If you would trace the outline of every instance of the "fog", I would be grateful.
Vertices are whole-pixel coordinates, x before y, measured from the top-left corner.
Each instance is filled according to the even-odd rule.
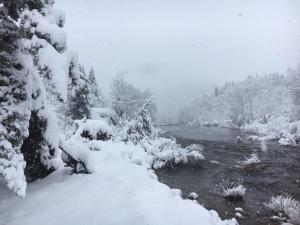
[[[67,19],[65,29],[67,33],[69,46],[78,51],[81,63],[89,67],[93,65],[100,85],[107,93],[111,81],[116,75],[121,75],[128,81],[141,88],[149,88],[154,92],[159,108],[160,116],[173,114],[193,98],[205,93],[211,92],[214,86],[223,84],[225,81],[240,80],[251,74],[262,74],[275,71],[283,73],[289,68],[295,68],[300,61],[300,0],[253,0],[245,1],[231,0],[227,1],[203,0],[148,0],[57,0],[56,6],[66,12]]]

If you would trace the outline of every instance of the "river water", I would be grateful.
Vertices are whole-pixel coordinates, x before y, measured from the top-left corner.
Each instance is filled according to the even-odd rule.
[[[273,221],[269,218],[274,214],[264,207],[264,202],[268,202],[273,195],[287,194],[293,196],[296,200],[300,201],[300,148],[294,147],[283,147],[276,143],[267,143],[262,150],[261,143],[248,141],[244,138],[250,135],[240,131],[226,128],[213,127],[165,126],[160,128],[164,131],[163,136],[176,138],[178,144],[184,147],[191,144],[201,144],[204,148],[203,155],[205,156],[205,160],[196,164],[188,165],[179,165],[172,168],[167,168],[157,171],[158,179],[172,188],[176,188],[181,189],[184,198],[188,198],[189,193],[196,192],[199,196],[198,200],[200,204],[209,209],[216,210],[222,219],[231,218],[235,216],[235,208],[242,208],[244,212],[242,219],[237,219],[240,225],[269,225],[281,224],[277,221]],[[235,201],[228,200],[221,196],[221,184],[236,181],[241,181],[247,190],[243,200]],[[261,161],[259,166],[246,169],[241,167],[239,162],[243,160],[255,152]],[[236,139],[237,135],[241,137],[241,142]]]

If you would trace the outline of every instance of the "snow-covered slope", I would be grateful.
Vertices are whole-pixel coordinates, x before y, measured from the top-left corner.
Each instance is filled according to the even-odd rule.
[[[0,225],[51,225],[55,224],[74,225],[178,225],[237,225],[236,220],[221,221],[216,212],[207,210],[202,206],[191,200],[184,200],[168,187],[158,181],[156,176],[153,172],[143,165],[136,164],[128,157],[133,150],[140,152],[141,156],[143,155],[143,149],[138,149],[139,147],[122,143],[115,143],[103,142],[103,147],[101,151],[96,152],[92,152],[95,164],[95,173],[87,175],[75,175],[70,176],[71,170],[67,168],[58,170],[46,178],[29,185],[27,197],[21,200],[17,197],[12,195],[9,198],[4,192],[0,198]]]
[[[194,100],[190,105],[182,110],[179,117],[178,122],[187,124],[210,125],[217,125],[226,127],[239,128],[251,132],[255,132],[262,136],[269,135],[262,139],[274,140],[278,140],[281,145],[296,145],[300,143],[300,129],[299,125],[300,119],[300,91],[299,87],[300,81],[300,67],[295,69],[287,71],[286,75],[280,75],[276,73],[263,76],[250,76],[243,81],[235,83],[231,82],[226,83],[220,88],[216,87],[213,95],[207,96],[203,96]]]

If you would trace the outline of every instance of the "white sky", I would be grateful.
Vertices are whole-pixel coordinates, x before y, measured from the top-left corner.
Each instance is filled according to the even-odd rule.
[[[94,66],[101,87],[107,90],[113,77],[120,74],[138,87],[151,89],[155,92],[161,111],[165,114],[175,110],[180,106],[187,103],[187,99],[208,91],[216,84],[221,84],[226,81],[239,80],[250,74],[262,74],[275,71],[284,72],[289,68],[296,67],[300,60],[300,0],[148,0],[56,0],[56,7],[65,11],[67,19],[65,29],[68,35],[68,43],[69,47],[78,51],[81,62],[87,66]]]

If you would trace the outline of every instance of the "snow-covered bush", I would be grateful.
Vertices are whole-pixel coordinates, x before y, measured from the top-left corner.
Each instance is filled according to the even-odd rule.
[[[74,138],[71,138],[66,141],[65,140],[61,138],[60,143],[60,147],[63,151],[62,156],[67,165],[73,168],[73,172],[78,173],[92,173],[94,170],[94,159],[92,155],[92,153],[87,144],[73,137]]]
[[[156,104],[152,101],[153,99],[152,93],[148,90],[143,91],[129,83],[121,77],[116,77],[111,84],[110,99],[112,107],[119,116],[124,119],[131,120],[136,118],[137,114],[144,104],[148,104],[147,106],[148,114],[151,118],[152,121],[155,117],[155,115],[157,108]]]
[[[100,140],[105,141],[111,139],[111,138],[113,134],[113,128],[104,120],[97,120],[85,119],[81,121],[78,121],[78,128],[75,134],[75,135],[80,136],[84,138],[86,138],[90,140]]]
[[[289,196],[280,195],[278,196],[273,196],[270,201],[271,202],[265,203],[266,207],[270,209],[280,217],[287,217],[287,222],[292,224],[295,225],[299,225],[300,223],[300,203],[291,197]]]
[[[280,145],[287,146],[296,146],[297,144],[296,139],[297,141],[297,137],[294,135],[293,135],[288,132],[281,132],[280,135],[281,136],[278,142],[279,142]]]
[[[199,145],[191,145],[183,148],[178,145],[175,140],[168,139],[143,133],[141,135],[137,142],[136,139],[127,139],[125,140],[121,138],[116,127],[112,124],[107,123],[105,119],[91,120],[85,120],[77,121],[78,127],[75,133],[71,137],[66,140],[61,148],[77,160],[82,162],[85,164],[89,164],[88,160],[89,156],[84,157],[85,153],[89,155],[91,151],[100,151],[107,145],[120,145],[117,143],[123,143],[129,146],[133,145],[137,152],[131,152],[129,155],[130,161],[137,164],[146,165],[155,169],[161,168],[165,166],[172,166],[178,164],[185,164],[189,162],[203,160],[202,150],[204,149]],[[83,146],[80,150],[78,146]],[[74,152],[75,148],[78,153]],[[103,141],[107,141],[106,145]],[[87,169],[90,166],[86,165]],[[131,154],[137,155],[135,157]],[[153,126],[151,129],[155,129]],[[142,155],[140,151],[143,151]]]
[[[259,164],[261,162],[256,153],[252,153],[250,157],[246,157],[246,159],[240,163],[244,166],[249,166]]]
[[[121,128],[119,132],[120,139],[123,141],[128,142],[128,141],[133,143],[136,144],[142,140],[143,139],[153,139],[158,136],[157,135],[157,130],[154,126],[150,114],[150,108],[152,107],[152,103],[149,101],[144,104],[138,111],[136,117],[130,120],[126,119],[125,121],[121,119],[121,123],[120,124]]]
[[[147,153],[153,156],[153,161],[152,166],[155,170],[167,166],[173,166],[177,164],[186,164],[190,162],[195,161],[203,160],[204,158],[200,150],[196,150],[192,148],[182,148],[177,144],[175,140],[168,139],[160,137],[150,140],[145,139],[138,144],[143,147]]]
[[[246,189],[241,182],[239,183],[234,182],[227,185],[222,184],[221,186],[222,190],[222,194],[225,198],[234,199],[238,199],[243,198],[246,192]]]
[[[185,149],[189,151],[197,151],[201,153],[202,153],[204,149],[203,146],[202,146],[198,144],[192,144],[185,147]]]
[[[191,145],[184,148],[180,147],[174,140],[158,137],[158,130],[154,126],[152,122],[151,110],[153,103],[148,101],[140,108],[137,115],[134,119],[128,120],[121,120],[119,127],[120,127],[115,136],[115,141],[123,141],[127,143],[132,143],[142,147],[148,155],[152,158],[151,165],[154,169],[158,169],[167,166],[172,166],[183,163],[184,164],[193,161],[203,160],[202,150],[203,150],[202,146],[198,145]]]

